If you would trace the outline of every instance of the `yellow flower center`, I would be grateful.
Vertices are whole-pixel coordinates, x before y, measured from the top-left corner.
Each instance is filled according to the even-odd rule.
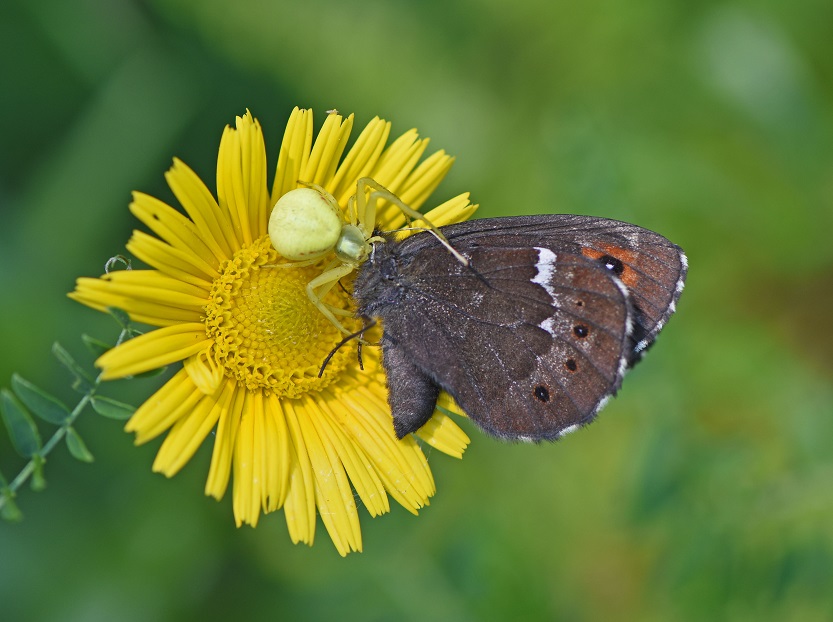
[[[310,300],[305,291],[306,285],[321,273],[321,267],[316,265],[301,267],[279,267],[274,264],[285,262],[272,247],[267,236],[249,246],[242,248],[223,267],[221,275],[213,284],[210,303],[205,307],[207,334],[214,339],[214,356],[227,375],[236,379],[249,390],[264,390],[273,392],[280,397],[297,397],[309,391],[321,390],[332,382],[344,368],[352,348],[342,348],[329,362],[322,377],[317,377],[322,364],[342,336]],[[349,296],[339,287],[335,287],[325,299],[327,303],[345,309],[349,308]],[[348,329],[352,323],[346,317]]]

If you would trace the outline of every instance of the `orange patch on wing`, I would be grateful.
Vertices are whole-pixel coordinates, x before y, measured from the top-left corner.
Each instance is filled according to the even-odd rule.
[[[611,245],[601,245],[601,250],[585,247],[582,248],[582,254],[593,259],[599,259],[606,255],[617,259],[623,263],[623,273],[618,276],[627,287],[631,287],[635,286],[639,278],[638,274],[630,266],[638,262],[638,255],[631,251]]]

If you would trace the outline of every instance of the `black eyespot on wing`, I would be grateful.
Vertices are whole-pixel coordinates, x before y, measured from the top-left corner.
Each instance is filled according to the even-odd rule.
[[[600,257],[599,256],[598,261],[608,269],[618,276],[622,275],[625,269],[625,267],[622,261],[610,255],[604,255]]]
[[[539,385],[535,387],[534,392],[535,397],[540,401],[545,403],[550,401],[550,395],[549,391],[547,387],[543,385]]]
[[[580,338],[585,338],[589,334],[589,330],[587,326],[580,324],[574,325],[573,331],[576,336]]]
[[[570,371],[573,372],[577,370],[577,364],[575,360],[576,359],[569,358],[565,363],[566,368]]]

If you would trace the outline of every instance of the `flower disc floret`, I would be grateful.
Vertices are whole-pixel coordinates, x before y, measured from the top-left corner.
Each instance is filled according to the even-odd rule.
[[[271,245],[267,236],[250,246],[242,248],[226,264],[219,278],[214,282],[209,303],[206,307],[206,324],[208,336],[214,339],[216,359],[227,375],[235,378],[249,390],[264,390],[280,397],[296,398],[310,391],[319,391],[329,385],[344,368],[349,351],[345,349],[336,353],[319,379],[318,375],[322,362],[340,339],[340,333],[316,308],[306,295],[305,286],[321,269],[315,265],[298,267],[276,266],[282,260]],[[328,302],[347,309],[347,295],[339,288],[329,294]]]

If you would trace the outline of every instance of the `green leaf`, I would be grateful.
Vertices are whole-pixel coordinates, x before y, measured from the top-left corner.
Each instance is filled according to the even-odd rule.
[[[94,461],[94,457],[93,456],[80,436],[74,428],[70,427],[67,430],[66,439],[66,443],[71,455],[80,461],[90,463]]]
[[[18,454],[25,458],[32,458],[42,447],[40,435],[33,419],[26,409],[9,390],[4,388],[0,397],[0,408],[3,420],[8,430],[11,442]]]
[[[102,355],[113,347],[112,345],[86,334],[82,334],[81,338],[84,343],[92,354],[97,358]]]
[[[128,313],[121,309],[116,307],[107,307],[107,311],[119,324],[123,329],[130,329],[130,318]]]
[[[43,470],[46,461],[45,458],[39,455],[35,455],[33,458],[33,467],[31,489],[35,491],[43,491],[46,487],[46,481]]]
[[[32,413],[49,423],[61,426],[70,416],[70,411],[61,401],[34,385],[16,373],[12,375],[12,387],[17,396]]]
[[[2,489],[0,492],[0,499],[3,503],[0,506],[0,518],[9,522],[20,522],[24,516],[14,501],[14,495],[9,489]]]
[[[112,419],[121,420],[125,420],[131,417],[135,411],[135,407],[103,396],[97,396],[92,399],[92,407],[98,414]]]
[[[72,386],[74,390],[84,394],[92,393],[94,381],[87,373],[59,343],[55,342],[52,348],[53,353],[59,361],[68,369],[75,379]]]

